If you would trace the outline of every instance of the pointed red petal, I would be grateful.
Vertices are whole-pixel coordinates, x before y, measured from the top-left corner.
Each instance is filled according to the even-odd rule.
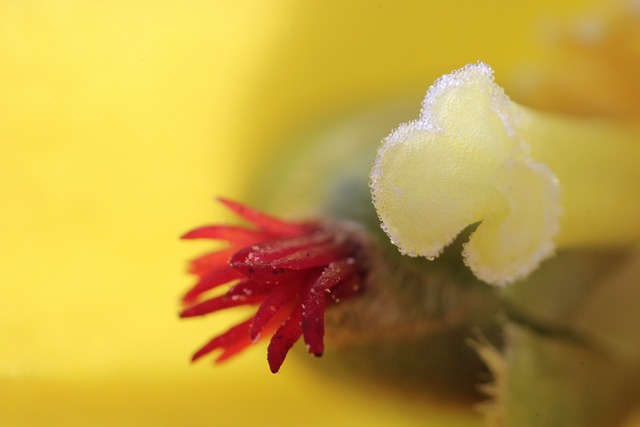
[[[252,246],[255,252],[259,254],[263,260],[268,261],[276,260],[298,251],[328,243],[333,240],[333,235],[325,232],[316,232],[290,237],[280,238],[276,240],[266,241]]]
[[[184,309],[180,314],[180,318],[185,318],[206,315],[217,311],[242,305],[253,304],[260,301],[264,298],[260,295],[256,296],[240,296],[228,297],[226,294],[218,297],[212,298]]]
[[[263,302],[259,307],[255,315],[249,331],[249,335],[251,339],[256,339],[264,327],[274,316],[279,311],[284,307],[293,303],[296,293],[299,292],[298,282],[288,282],[279,285],[265,297]]]
[[[258,280],[274,281],[279,280],[276,276],[285,272],[289,265],[300,266],[297,270],[319,266],[323,266],[341,256],[335,248],[337,244],[331,241],[331,236],[326,233],[316,233],[312,236],[307,235],[273,241],[265,242],[240,249],[229,259],[229,265],[246,276]]]
[[[240,296],[263,296],[272,290],[273,290],[276,285],[275,283],[262,282],[246,279],[242,280],[232,287],[229,290],[225,295],[229,297]]]
[[[195,302],[199,296],[203,293],[242,277],[239,273],[227,266],[224,266],[211,271],[206,275],[200,278],[200,279],[183,297],[183,302],[189,304]]]
[[[300,337],[302,333],[301,322],[301,310],[298,308],[292,312],[291,316],[287,320],[276,332],[272,338],[268,347],[267,358],[272,373],[278,372],[285,359],[288,352]]]
[[[280,238],[268,241],[258,242],[238,250],[237,259],[242,261],[261,262],[265,263],[285,257],[297,251],[323,244],[329,242],[333,237],[326,233],[313,233],[315,234]]]
[[[266,233],[237,226],[214,225],[197,228],[186,233],[181,238],[186,240],[195,239],[208,239],[221,240],[231,242],[239,246],[244,246],[273,237]]]
[[[219,348],[229,348],[233,347],[237,352],[252,344],[252,340],[248,336],[248,329],[252,319],[249,319],[231,328],[224,333],[215,337],[198,350],[192,357],[192,361],[195,361]]]
[[[302,321],[302,328],[305,342],[310,353],[318,357],[322,356],[324,349],[324,316],[326,305],[326,295],[311,292],[303,302]]]
[[[306,223],[300,223],[286,222],[261,212],[248,207],[240,203],[224,198],[217,199],[228,208],[239,216],[256,225],[261,229],[272,234],[282,236],[288,236],[299,235],[308,229],[309,225]]]
[[[278,260],[271,262],[271,267],[276,269],[281,267],[296,270],[300,270],[324,266],[338,259],[345,257],[348,253],[344,245],[334,242],[330,242],[320,245],[314,246],[300,250]]]
[[[233,255],[229,261],[229,266],[240,274],[253,280],[275,283],[282,279],[281,275],[287,271],[283,268],[273,268],[270,263],[271,262],[260,261],[260,256],[254,256],[253,248],[246,248]]]
[[[348,260],[341,261],[332,263],[325,269],[316,282],[309,290],[302,301],[302,327],[304,336],[304,340],[307,345],[309,352],[318,357],[322,355],[324,348],[323,338],[324,336],[324,316],[327,298],[329,290],[336,285],[343,279],[353,273],[355,267],[353,263]]]
[[[228,266],[228,261],[233,254],[237,251],[237,248],[231,247],[219,251],[207,253],[191,261],[189,272],[196,275],[202,276],[207,274],[211,270],[223,266]]]

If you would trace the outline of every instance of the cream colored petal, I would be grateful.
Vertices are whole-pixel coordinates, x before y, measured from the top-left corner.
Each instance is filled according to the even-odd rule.
[[[465,261],[477,277],[489,283],[504,285],[524,277],[537,267],[542,260],[552,254],[554,249],[553,239],[559,229],[558,218],[561,212],[559,196],[559,186],[549,169],[543,164],[516,160],[507,162],[499,167],[495,175],[495,185],[509,202],[509,214],[505,217],[498,215],[487,219],[480,224],[465,247],[464,252]],[[526,183],[526,192],[522,188],[514,183]]]
[[[500,204],[500,195],[491,184],[491,172],[499,165],[492,159],[479,161],[478,147],[473,144],[466,144],[464,139],[457,139],[443,131],[414,128],[405,133],[403,128],[386,141],[385,149],[380,151],[372,176],[372,183],[375,205],[385,230],[403,253],[414,256],[436,257],[466,226],[481,220]]]
[[[439,79],[426,95],[420,119],[401,126],[384,141],[373,167],[371,178],[372,196],[384,230],[403,253],[414,256],[436,257],[466,226],[481,222],[465,251],[468,264],[479,278],[493,284],[503,284],[516,280],[535,268],[540,260],[553,251],[553,237],[558,230],[559,204],[559,191],[553,174],[542,165],[533,163],[529,158],[527,145],[517,135],[519,110],[493,81],[492,70],[482,63],[467,66]]]

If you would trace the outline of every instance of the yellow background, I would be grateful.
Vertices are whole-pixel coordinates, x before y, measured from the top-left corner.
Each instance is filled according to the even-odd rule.
[[[553,0],[519,2],[454,0],[450,1],[144,1],[0,0],[0,426],[91,425],[155,426],[170,425],[384,426],[389,425],[468,425],[468,417],[415,399],[327,379],[291,359],[275,377],[267,371],[264,348],[254,350],[221,367],[212,368],[207,360],[193,366],[187,362],[192,350],[225,326],[215,319],[178,321],[178,297],[192,281],[184,272],[185,261],[207,246],[177,241],[181,232],[222,215],[212,202],[213,195],[240,197],[254,170],[289,137],[316,123],[372,103],[401,96],[415,97],[417,104],[434,77],[480,59],[492,65],[500,78],[537,53],[534,43],[542,21],[568,18],[580,2],[558,4]]]

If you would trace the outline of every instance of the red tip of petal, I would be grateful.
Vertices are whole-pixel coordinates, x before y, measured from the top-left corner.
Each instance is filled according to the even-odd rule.
[[[197,302],[199,296],[208,291],[242,277],[239,273],[227,267],[220,267],[211,271],[205,276],[201,277],[199,281],[183,296],[183,302],[186,304],[192,304]]]
[[[273,336],[268,347],[267,359],[272,373],[277,373],[285,359],[289,351],[302,334],[301,319],[301,313],[300,309],[296,309],[291,315],[276,332]]]
[[[252,223],[264,231],[279,236],[294,236],[302,233],[309,228],[309,223],[300,223],[286,222],[249,207],[243,204],[224,198],[218,198],[218,201],[239,216]]]
[[[324,313],[326,305],[326,296],[313,294],[308,296],[303,304],[302,321],[302,325],[304,340],[307,345],[308,351],[318,357],[322,355],[324,350]]]
[[[248,337],[248,330],[251,320],[251,318],[231,328],[224,333],[214,338],[208,342],[195,353],[192,355],[192,361],[194,362],[206,355],[220,348],[225,349],[234,349],[236,353],[241,350],[252,344],[252,342]]]
[[[259,307],[253,319],[253,322],[249,330],[249,335],[251,339],[256,339],[266,325],[282,308],[288,305],[291,305],[295,295],[298,290],[295,283],[287,283],[275,287],[264,299],[262,303]]]
[[[226,241],[238,246],[246,246],[258,241],[267,239],[271,237],[269,234],[255,230],[248,229],[243,227],[220,225],[212,225],[197,228],[186,233],[181,238],[186,240],[201,239],[208,239]]]
[[[180,318],[186,318],[205,315],[228,308],[255,303],[263,299],[261,296],[239,296],[229,297],[226,295],[225,295],[207,300],[184,309],[180,314]]]
[[[346,277],[352,274],[354,270],[354,265],[349,258],[338,262],[333,262],[327,266],[318,279],[306,294],[302,304],[303,309],[302,316],[302,320],[304,339],[308,347],[308,351],[318,357],[322,355],[324,350],[324,314],[328,297],[328,291],[339,283]]]

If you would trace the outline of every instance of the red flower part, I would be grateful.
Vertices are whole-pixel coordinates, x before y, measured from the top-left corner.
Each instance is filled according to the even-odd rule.
[[[222,362],[263,338],[271,336],[267,359],[272,372],[278,371],[291,347],[302,337],[310,353],[320,357],[324,349],[324,313],[328,306],[357,293],[362,287],[363,271],[357,261],[360,244],[354,233],[343,227],[315,222],[286,222],[227,199],[218,199],[222,204],[239,216],[252,223],[251,227],[214,225],[197,228],[184,235],[183,239],[211,239],[228,242],[228,247],[202,256],[192,261],[190,271],[200,279],[183,297],[184,308],[180,317],[201,316],[238,306],[257,306],[255,315],[209,341],[192,356],[194,361],[216,350],[222,350],[215,362]],[[224,285],[230,286],[222,295],[210,296],[209,291]]]

